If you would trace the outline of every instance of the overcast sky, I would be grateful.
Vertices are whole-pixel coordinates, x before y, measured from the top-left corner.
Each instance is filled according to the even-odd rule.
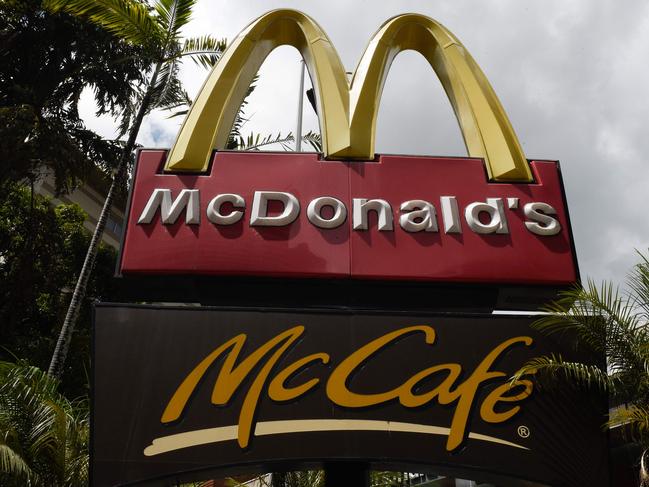
[[[615,0],[385,1],[326,0],[322,1],[200,0],[185,35],[192,36],[207,34],[231,39],[253,19],[271,9],[288,7],[300,10],[314,18],[327,32],[348,71],[353,71],[370,37],[385,20],[394,15],[407,12],[423,13],[442,23],[459,38],[485,72],[507,112],[528,158],[560,160],[565,184],[582,278],[623,280],[628,270],[638,259],[634,249],[647,251],[649,244],[649,165],[646,159],[649,151],[649,3],[645,0]],[[398,56],[388,77],[379,111],[376,152],[441,155],[466,155],[459,128],[441,86],[427,62],[418,54],[406,51]],[[295,131],[300,54],[291,47],[282,47],[273,52],[261,69],[258,87],[250,99],[247,114],[252,118],[243,130],[263,133]],[[171,147],[181,120],[168,120],[165,113],[153,113],[145,122],[138,141],[146,147]],[[88,126],[109,137],[114,134],[114,121],[94,118],[92,94],[85,93],[83,109]],[[208,73],[186,61],[182,76],[190,95],[194,96]],[[306,104],[304,130],[318,130],[317,118]]]

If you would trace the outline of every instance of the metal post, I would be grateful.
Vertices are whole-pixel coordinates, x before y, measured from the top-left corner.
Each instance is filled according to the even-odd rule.
[[[297,120],[295,136],[295,151],[300,153],[301,149],[301,139],[302,127],[303,109],[304,87],[305,67],[305,63],[303,59],[300,62],[300,74],[299,93],[298,97]]]
[[[455,486],[458,487],[476,487],[476,483],[475,482],[471,480],[459,479],[455,479]]]
[[[359,462],[331,462],[324,465],[325,477],[325,487],[370,487],[369,465]]]

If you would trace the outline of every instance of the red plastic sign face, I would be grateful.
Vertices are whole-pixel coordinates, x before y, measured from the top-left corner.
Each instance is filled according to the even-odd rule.
[[[566,206],[557,162],[531,161],[535,183],[488,183],[482,160],[469,158],[441,158],[385,155],[371,162],[345,162],[320,160],[316,154],[294,153],[215,152],[209,175],[166,174],[161,171],[166,151],[141,150],[134,180],[120,265],[122,274],[229,275],[342,278],[477,283],[509,283],[567,285],[576,281],[577,274]]]

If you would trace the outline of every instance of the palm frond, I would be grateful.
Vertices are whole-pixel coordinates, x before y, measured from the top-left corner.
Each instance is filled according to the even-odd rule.
[[[236,150],[238,147],[238,142],[242,135],[242,129],[249,120],[249,118],[245,116],[245,108],[248,103],[248,99],[251,94],[255,90],[258,79],[258,75],[255,75],[247,91],[236,115],[235,120],[231,129],[225,149]]]
[[[294,149],[293,144],[295,140],[294,135],[290,132],[284,137],[280,132],[276,135],[270,134],[266,136],[259,134],[250,133],[247,137],[239,136],[234,138],[234,143],[227,148],[234,150],[249,151],[257,151],[264,147],[275,144],[280,145],[283,150],[290,151]],[[317,152],[321,152],[321,136],[311,131],[302,136],[302,140],[310,144],[313,149]],[[237,123],[240,123],[240,120],[236,120],[234,129],[238,130]]]
[[[124,108],[121,113],[120,120],[118,127],[118,138],[120,138],[126,134],[129,130],[136,115],[138,108],[142,101],[144,94],[142,91],[136,90],[135,94],[129,102]]]
[[[167,110],[185,106],[189,106],[191,102],[189,96],[182,86],[182,83],[179,77],[179,65],[175,62],[171,61],[163,65],[158,76],[156,83],[151,92],[151,109],[157,108]]]
[[[617,288],[606,282],[599,286],[589,280],[585,288],[575,288],[564,293],[559,301],[544,308],[548,313],[533,324],[535,328],[547,334],[570,334],[572,339],[582,346],[597,354],[605,354],[610,372],[615,373],[625,370],[649,370],[649,357],[645,346],[649,340],[648,332],[633,300],[621,296]]]
[[[226,39],[217,39],[207,35],[205,36],[185,39],[185,40],[176,56],[177,58],[187,56],[191,57],[194,62],[200,66],[207,69],[211,68],[217,63],[227,44]]]
[[[310,131],[302,136],[302,140],[310,144],[310,145],[317,153],[322,153],[322,139],[321,134],[316,133],[312,131]]]
[[[160,46],[166,32],[156,21],[145,3],[128,0],[44,0],[44,8],[54,12],[62,11],[69,14],[87,19],[100,26],[122,39],[133,44],[150,47]]]
[[[156,11],[161,28],[167,31],[172,23],[173,22],[175,3],[174,1],[162,0],[157,0],[153,5],[154,10]]]
[[[87,479],[87,468],[82,465],[87,460],[88,450],[87,407],[78,408],[57,391],[58,382],[39,369],[20,362],[16,364],[0,361],[0,473],[2,477],[15,480],[14,485],[84,485],[83,478]],[[82,482],[66,482],[66,478],[81,478]]]
[[[587,388],[596,388],[603,391],[607,391],[615,387],[615,378],[608,375],[606,371],[597,366],[575,362],[566,361],[559,355],[552,354],[531,359],[524,364],[514,375],[511,379],[511,383],[515,382],[525,375],[534,375],[541,382],[546,385],[551,386],[559,378],[566,380],[569,383]]]
[[[290,145],[295,139],[290,131],[288,135],[284,136],[279,132],[275,137],[271,133],[265,137],[258,133],[257,134],[251,133],[245,138],[240,136],[237,140],[237,150],[258,151],[261,147],[270,146],[268,145],[278,144],[285,150],[290,150]]]
[[[632,292],[631,298],[635,306],[641,310],[642,317],[645,322],[649,321],[649,259],[637,250],[642,262],[635,265],[627,280],[629,286]]]
[[[167,118],[169,119],[181,116],[186,116],[189,112],[189,108],[183,106],[183,108],[179,110],[174,111],[170,114],[169,114]],[[170,107],[170,109],[177,108],[179,107]],[[191,104],[190,102],[186,105],[190,106]],[[189,101],[191,102],[191,100],[187,100]]]
[[[628,406],[623,406],[612,409],[609,413],[609,423],[612,427],[615,426],[626,425],[627,427],[631,426],[632,429],[637,432],[644,435],[649,435],[649,409],[645,406],[632,405]]]
[[[181,29],[190,21],[192,13],[196,0],[156,0],[154,4],[154,8],[158,15],[160,25],[167,34],[168,40],[177,38]]]
[[[0,473],[16,480],[23,481],[25,485],[33,484],[38,485],[39,483],[38,477],[36,474],[18,452],[13,449],[0,438]]]

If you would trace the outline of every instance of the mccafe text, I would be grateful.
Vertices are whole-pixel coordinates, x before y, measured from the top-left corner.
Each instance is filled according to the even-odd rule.
[[[497,368],[498,359],[513,347],[530,346],[534,340],[528,336],[516,336],[502,342],[489,351],[474,369],[467,369],[459,363],[434,363],[406,379],[398,387],[374,393],[362,393],[355,389],[353,379],[358,371],[373,361],[388,347],[395,346],[407,335],[417,335],[431,346],[436,342],[436,330],[430,325],[414,325],[395,330],[377,338],[360,347],[331,368],[327,378],[322,385],[327,399],[334,405],[351,409],[372,407],[395,401],[405,408],[445,406],[453,410],[446,450],[452,451],[458,448],[468,436],[468,427],[472,415],[478,415],[483,422],[494,424],[504,423],[519,413],[522,402],[532,394],[533,384],[528,379],[508,380],[509,374]],[[210,368],[217,367],[219,371],[212,392],[211,401],[213,405],[228,406],[239,389],[245,389],[237,430],[239,446],[246,448],[254,431],[257,406],[264,395],[277,404],[295,401],[320,385],[322,379],[311,375],[313,369],[330,363],[332,357],[325,351],[310,354],[293,361],[286,362],[287,351],[303,337],[306,328],[299,324],[277,335],[244,357],[247,335],[240,334],[218,346],[195,366],[178,387],[167,404],[161,418],[161,424],[176,422],[189,406],[190,399]],[[487,395],[478,400],[479,392],[488,383],[495,385]],[[429,379],[434,379],[434,385],[422,389]],[[295,378],[301,370],[301,381]]]

